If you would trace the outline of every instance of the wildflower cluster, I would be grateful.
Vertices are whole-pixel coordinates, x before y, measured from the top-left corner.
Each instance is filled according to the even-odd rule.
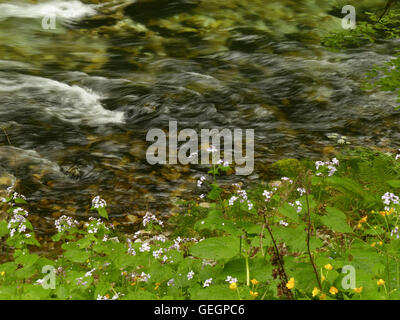
[[[248,199],[247,192],[244,190],[240,190],[237,190],[237,196],[233,195],[233,197],[232,195],[228,202],[230,206],[233,206],[236,201],[238,201],[241,203],[246,203],[247,205],[248,210],[252,210],[253,208],[253,203]]]
[[[16,232],[20,234],[24,233],[26,231],[30,224],[28,220],[25,218],[28,216],[28,212],[25,210],[21,208],[14,208],[12,212],[12,216],[8,223],[8,228],[10,233],[10,237],[14,236]],[[31,235],[26,233],[26,237],[30,237]]]
[[[325,175],[322,173],[328,171],[328,176],[333,176],[336,171],[337,171],[337,167],[339,166],[339,160],[335,158],[334,158],[330,161],[325,162],[321,161],[316,161],[315,164],[317,172],[316,174],[317,176],[321,176]]]
[[[96,234],[100,232],[107,233],[108,233],[110,229],[108,228],[102,220],[98,218],[90,217],[89,219],[89,223],[85,223],[85,227],[87,228],[87,232],[90,234]]]
[[[143,226],[145,226],[152,222],[153,222],[159,225],[159,226],[163,226],[163,222],[161,220],[157,219],[155,215],[147,211],[143,219]]]
[[[54,222],[56,228],[59,233],[67,231],[75,227],[79,226],[79,223],[71,217],[69,217],[64,215],[62,216]]]
[[[385,206],[385,211],[396,210],[393,208],[389,206],[393,205],[398,205],[399,203],[399,197],[390,192],[386,192],[382,197],[383,202]]]
[[[92,207],[96,209],[103,208],[105,208],[107,205],[106,201],[103,199],[99,197],[101,196],[97,196],[92,199]]]

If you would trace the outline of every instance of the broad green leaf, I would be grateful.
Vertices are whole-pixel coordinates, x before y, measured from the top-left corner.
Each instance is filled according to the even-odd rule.
[[[223,218],[221,211],[217,210],[211,210],[208,214],[207,218],[201,220],[196,223],[194,227],[198,231],[206,229],[211,231],[218,230],[226,232],[229,234],[238,236],[244,233],[232,222]]]
[[[106,208],[102,207],[100,208],[98,208],[97,211],[100,216],[108,220],[108,214]]]
[[[238,295],[237,295],[236,291],[229,289],[229,285],[228,283],[225,285],[212,285],[212,283],[209,287],[205,288],[201,288],[197,287],[198,288],[189,289],[190,294],[192,300],[233,300],[238,299]]]
[[[239,238],[230,236],[228,237],[221,237],[209,238],[202,241],[191,247],[191,253],[193,256],[205,259],[219,260],[222,259],[231,259],[239,253]]]
[[[400,180],[390,180],[386,182],[391,186],[395,188],[400,188]]]
[[[295,222],[298,222],[299,220],[299,215],[294,207],[291,206],[287,203],[286,203],[278,209],[279,212],[285,216],[289,218]]]
[[[353,231],[352,230],[347,223],[345,214],[340,210],[336,208],[332,207],[327,207],[326,209],[327,213],[326,215],[319,218],[319,219],[323,224],[331,229],[336,232],[346,233],[350,233]]]

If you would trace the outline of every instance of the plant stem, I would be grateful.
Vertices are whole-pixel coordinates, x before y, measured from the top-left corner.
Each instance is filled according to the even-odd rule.
[[[307,249],[310,261],[312,265],[317,282],[320,290],[322,291],[322,286],[317,270],[312,253],[310,249],[310,245],[311,225],[311,221],[310,208],[309,203],[308,192],[306,192],[307,213],[307,219],[308,217],[307,226]]]
[[[246,268],[246,285],[249,286],[250,286],[250,273],[249,266],[248,257],[246,254],[245,258]]]

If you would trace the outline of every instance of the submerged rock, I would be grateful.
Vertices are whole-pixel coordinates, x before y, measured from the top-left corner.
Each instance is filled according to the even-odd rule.
[[[179,13],[186,12],[196,7],[200,2],[199,0],[140,0],[125,8],[125,13],[129,16],[136,21],[142,22],[146,22],[151,19],[155,19],[162,18],[174,15]]]

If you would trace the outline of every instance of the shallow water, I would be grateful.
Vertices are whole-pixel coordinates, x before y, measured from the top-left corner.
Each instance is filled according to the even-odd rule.
[[[387,150],[400,146],[400,136],[397,129],[400,119],[395,94],[362,90],[363,75],[375,64],[382,64],[391,59],[399,42],[395,40],[337,53],[320,46],[320,35],[340,28],[340,18],[334,13],[340,11],[342,2],[309,0],[298,1],[220,0],[139,1],[0,1],[0,124],[4,131],[0,136],[0,182],[18,181],[18,188],[34,205],[34,212],[48,217],[53,213],[86,214],[93,196],[99,194],[109,202],[111,215],[120,216],[151,210],[161,213],[172,212],[175,199],[202,193],[196,187],[196,178],[208,170],[203,166],[150,166],[146,160],[146,132],[152,128],[168,128],[168,120],[177,120],[179,129],[224,128],[255,129],[256,167],[251,177],[227,176],[223,181],[253,180],[263,176],[266,164],[283,157],[322,157],[324,150],[340,149],[340,144],[328,137],[335,133],[346,136],[351,145],[376,146]],[[56,30],[43,30],[42,17],[47,14],[56,15]],[[366,5],[374,9],[385,1],[367,1]]]

